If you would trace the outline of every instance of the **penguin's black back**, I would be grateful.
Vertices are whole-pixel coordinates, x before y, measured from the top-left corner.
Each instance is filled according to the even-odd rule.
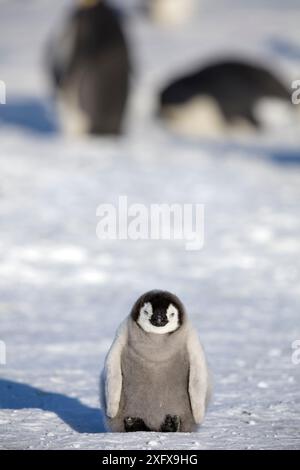
[[[119,133],[121,122],[128,92],[130,63],[127,45],[118,14],[110,7],[101,1],[89,7],[78,7],[70,17],[60,38],[56,43],[56,51],[54,51],[51,69],[55,88],[65,91],[72,88],[78,96],[80,107],[89,115],[91,123],[90,133]]]
[[[87,8],[80,8],[75,11],[71,20],[75,31],[75,41],[73,55],[73,60],[87,59],[99,54],[101,51],[105,51],[109,48],[118,48],[122,46],[126,48],[124,36],[121,27],[119,17],[115,11],[104,3],[100,2],[95,5],[95,6]]]
[[[236,60],[230,60],[209,65],[197,71],[187,75],[174,81],[163,90],[160,97],[160,106],[162,110],[164,106],[175,105],[181,106],[195,97],[204,95],[213,97],[217,102],[221,109],[225,118],[229,120],[238,117],[243,117],[250,120],[254,124],[258,125],[253,114],[253,109],[258,100],[264,98],[278,98],[286,100],[290,99],[288,90],[272,72],[260,66]]]

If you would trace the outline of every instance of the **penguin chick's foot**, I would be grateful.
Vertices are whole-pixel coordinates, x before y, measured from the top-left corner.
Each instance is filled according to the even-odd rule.
[[[125,432],[130,432],[147,431],[151,431],[150,430],[146,425],[142,419],[137,417],[128,417],[124,419]]]
[[[180,430],[180,417],[176,415],[166,415],[165,419],[160,429],[161,432],[179,432]]]

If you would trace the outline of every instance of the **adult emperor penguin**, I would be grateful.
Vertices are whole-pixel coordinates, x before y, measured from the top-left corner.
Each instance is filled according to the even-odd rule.
[[[271,71],[266,67],[244,60],[230,59],[213,62],[181,77],[174,80],[163,89],[160,95],[159,113],[170,128],[184,135],[213,137],[221,135],[240,135],[245,134],[275,125],[274,118],[282,122],[298,122],[299,117],[291,103],[290,93],[287,86]]]
[[[188,321],[184,307],[179,298],[169,292],[154,289],[142,295],[135,303],[130,314],[119,328],[114,341],[107,355],[101,379],[101,396],[102,406],[106,416],[108,428],[114,432],[151,431],[174,432],[193,432],[203,421],[210,394],[210,387],[206,359],[196,331]]]
[[[51,75],[58,99],[63,130],[69,134],[119,134],[121,130],[128,92],[129,84],[129,56],[127,44],[118,14],[102,0],[76,0],[77,5],[60,32],[52,41],[49,48]]]
[[[186,22],[194,16],[197,11],[199,7],[199,0],[146,0],[146,4],[151,18],[155,22],[162,25],[169,26],[177,26]]]

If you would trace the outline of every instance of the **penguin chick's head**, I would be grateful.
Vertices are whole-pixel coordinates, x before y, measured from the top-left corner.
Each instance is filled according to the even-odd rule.
[[[183,322],[185,313],[184,307],[180,300],[175,295],[165,291],[154,290],[146,293],[137,300],[132,309],[131,314],[132,319],[147,333],[162,334],[171,333],[178,329]]]

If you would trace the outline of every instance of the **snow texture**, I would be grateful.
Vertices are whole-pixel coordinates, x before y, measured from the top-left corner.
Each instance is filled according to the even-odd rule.
[[[173,74],[208,58],[231,53],[242,54],[269,64],[288,83],[300,77],[300,58],[299,5],[297,1],[201,1],[199,14],[190,24],[175,30],[153,26],[134,6],[135,2],[117,2],[128,9],[124,19],[132,47],[136,73],[132,77],[133,97],[130,108],[127,134],[120,139],[66,140],[58,133],[43,63],[44,46],[51,30],[61,19],[62,10],[69,2],[34,1],[1,0],[0,25],[0,78],[7,84],[7,105],[0,105],[0,339],[7,344],[7,365],[0,365],[0,448],[8,449],[300,449],[300,366],[292,363],[292,342],[300,338],[300,168],[299,133],[290,127],[283,127],[243,141],[186,141],[171,134],[152,118],[157,90]],[[99,373],[115,332],[138,295],[152,287],[172,290],[183,300],[205,346],[215,383],[214,397],[203,425],[197,434],[105,434],[98,398]],[[100,241],[96,236],[96,208],[102,202],[116,202],[120,194],[128,196],[129,203],[205,203],[205,244],[203,250],[188,252],[181,241]]]

